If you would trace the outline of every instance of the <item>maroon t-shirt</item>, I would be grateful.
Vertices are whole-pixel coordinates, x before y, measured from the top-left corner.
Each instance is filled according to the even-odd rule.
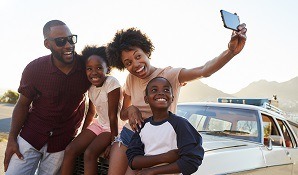
[[[37,59],[28,64],[24,70],[18,91],[20,93],[28,98],[33,100],[26,120],[22,129],[20,135],[34,147],[39,150],[46,144],[48,144],[48,152],[58,152],[63,150],[75,136],[84,116],[85,104],[85,93],[91,85],[86,76],[84,63],[78,58],[76,58],[74,66],[70,73],[66,75],[56,67],[53,63],[50,55],[48,55]]]

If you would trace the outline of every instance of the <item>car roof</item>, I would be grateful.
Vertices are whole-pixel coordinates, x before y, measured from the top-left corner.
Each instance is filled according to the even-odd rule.
[[[281,114],[276,112],[265,108],[266,107],[252,105],[244,104],[227,103],[211,102],[182,102],[177,104],[179,105],[177,106],[182,105],[195,105],[204,106],[221,107],[236,108],[240,109],[244,109],[260,111],[260,112],[265,113],[272,115],[273,115],[277,118],[284,120],[288,120]]]

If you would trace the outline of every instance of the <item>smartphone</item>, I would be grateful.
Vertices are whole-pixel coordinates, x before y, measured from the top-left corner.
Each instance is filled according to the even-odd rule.
[[[237,28],[240,24],[239,16],[235,13],[234,14],[226,11],[224,10],[220,10],[221,16],[223,21],[224,27],[235,31],[238,31],[238,28]]]

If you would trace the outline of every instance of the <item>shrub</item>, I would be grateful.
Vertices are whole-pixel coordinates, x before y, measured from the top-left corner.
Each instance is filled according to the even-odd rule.
[[[4,93],[4,95],[0,98],[0,102],[7,103],[15,104],[17,101],[19,97],[19,93],[15,92],[11,90],[8,90],[8,91]]]

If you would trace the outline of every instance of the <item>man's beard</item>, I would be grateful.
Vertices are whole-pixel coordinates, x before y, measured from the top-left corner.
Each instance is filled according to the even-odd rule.
[[[55,58],[64,64],[69,65],[73,63],[74,61],[74,53],[72,56],[72,60],[69,62],[65,61],[63,58],[62,54],[61,54],[53,49],[52,48],[50,49],[54,58]]]

